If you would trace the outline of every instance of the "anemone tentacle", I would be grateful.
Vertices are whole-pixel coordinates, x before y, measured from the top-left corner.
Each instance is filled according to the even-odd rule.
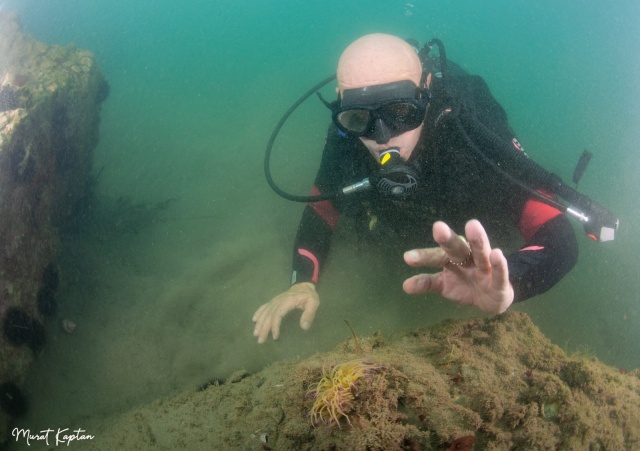
[[[331,426],[336,425],[340,428],[340,419],[344,417],[350,426],[352,426],[348,413],[351,409],[355,394],[357,381],[364,377],[367,377],[380,368],[379,366],[366,362],[362,359],[356,359],[327,368],[323,366],[321,378],[316,384],[312,385],[307,393],[308,396],[316,398],[309,414],[312,425],[316,426],[322,423]]]

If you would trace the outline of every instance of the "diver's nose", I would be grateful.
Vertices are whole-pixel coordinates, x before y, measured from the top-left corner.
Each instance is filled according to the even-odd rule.
[[[377,144],[384,144],[388,142],[393,136],[391,131],[385,123],[380,117],[375,120],[375,124],[372,138],[376,141]]]

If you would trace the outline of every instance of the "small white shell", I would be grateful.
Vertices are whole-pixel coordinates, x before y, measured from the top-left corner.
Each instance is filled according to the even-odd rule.
[[[70,334],[74,333],[76,331],[77,327],[76,323],[68,319],[64,319],[62,322],[62,329],[66,332]]]

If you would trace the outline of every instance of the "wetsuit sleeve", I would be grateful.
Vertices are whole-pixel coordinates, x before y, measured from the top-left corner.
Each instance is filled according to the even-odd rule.
[[[518,251],[507,257],[510,281],[514,289],[514,302],[518,302],[545,292],[551,288],[563,278],[576,264],[578,255],[578,246],[574,231],[567,217],[556,209],[536,199],[531,199],[525,204],[520,223],[520,229],[526,241],[525,245]]]
[[[317,283],[320,275],[320,270],[324,265],[329,254],[331,239],[339,214],[328,200],[316,203],[325,205],[314,205],[310,204],[305,207],[298,229],[293,250],[293,264],[292,283],[309,282]]]
[[[298,228],[293,250],[293,269],[291,283],[310,282],[317,283],[322,269],[329,255],[331,240],[335,228],[339,220],[341,207],[339,202],[326,200],[307,204],[305,208]],[[328,133],[320,166],[310,195],[324,194],[334,192],[344,185],[341,160],[341,156],[348,158],[344,154],[349,147],[353,145],[351,139],[341,134],[335,126],[331,126]]]

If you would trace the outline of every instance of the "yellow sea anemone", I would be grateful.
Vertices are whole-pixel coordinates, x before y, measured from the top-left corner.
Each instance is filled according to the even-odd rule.
[[[323,367],[321,379],[310,387],[307,395],[316,399],[309,414],[312,425],[316,426],[321,423],[326,424],[331,427],[335,424],[340,427],[340,417],[345,417],[348,423],[352,425],[348,415],[354,396],[355,384],[361,378],[370,374],[380,367],[366,362],[362,359],[358,359],[333,366],[328,369]]]

